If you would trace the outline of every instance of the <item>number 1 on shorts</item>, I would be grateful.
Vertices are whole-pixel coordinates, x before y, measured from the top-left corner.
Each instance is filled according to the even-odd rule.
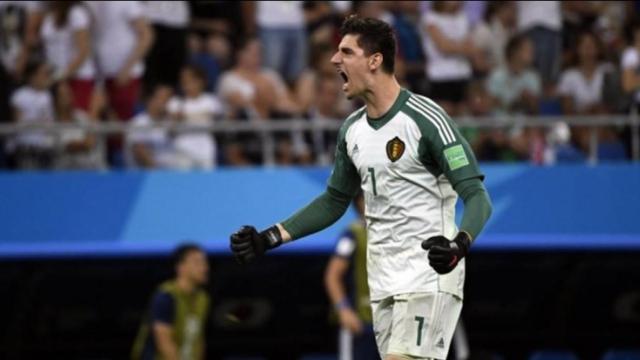
[[[415,321],[419,322],[418,323],[417,336],[417,346],[420,346],[421,344],[421,340],[422,328],[424,324],[424,317],[420,316],[415,316]]]

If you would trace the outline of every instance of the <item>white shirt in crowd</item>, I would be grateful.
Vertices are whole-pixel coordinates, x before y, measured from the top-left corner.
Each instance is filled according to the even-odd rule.
[[[518,27],[519,31],[525,31],[537,26],[541,26],[548,29],[556,31],[560,31],[562,27],[562,23],[560,3],[559,1],[517,1],[517,11]]]
[[[75,32],[83,30],[88,30],[91,25],[91,16],[88,9],[82,5],[76,5],[71,8],[66,24],[58,29],[55,23],[55,17],[51,12],[44,18],[41,29],[41,36],[45,47],[46,59],[48,63],[52,66],[56,74],[60,74],[64,73],[77,54],[77,50],[75,46]],[[73,76],[71,78],[84,79],[93,79],[95,76],[95,67],[93,61],[93,57],[89,56]]]
[[[304,14],[302,6],[302,1],[257,1],[257,24],[259,27],[270,28],[303,28],[305,23]]]
[[[94,30],[94,35],[97,53],[98,65],[101,73],[107,77],[115,77],[125,64],[133,51],[138,40],[136,31],[132,25],[133,21],[144,17],[144,9],[142,5],[139,1],[88,1],[87,3],[91,8],[95,22]],[[144,64],[140,61],[132,68],[130,76],[135,77],[140,77],[144,71]]]
[[[144,5],[145,7],[145,14],[150,23],[177,28],[185,28],[189,24],[190,14],[189,6],[186,1],[146,1]]]
[[[185,125],[211,125],[216,117],[222,115],[224,110],[221,102],[214,96],[210,94],[202,94],[196,98],[175,97],[170,100],[167,106],[169,113],[173,115],[177,115],[182,118]],[[216,162],[216,145],[214,137],[209,133],[198,132],[194,133],[187,133],[177,134],[174,139],[173,144],[176,151],[189,158],[191,163],[190,168],[210,169],[214,167]]]
[[[637,48],[633,47],[627,47],[623,53],[621,60],[621,66],[622,70],[632,70],[636,72],[640,72],[640,52]],[[640,104],[640,88],[635,93],[635,101]]]
[[[471,76],[471,66],[469,61],[464,55],[451,55],[442,53],[437,47],[425,29],[432,25],[439,29],[442,34],[448,38],[455,41],[462,41],[469,35],[470,27],[469,20],[464,12],[460,11],[456,14],[443,14],[433,11],[431,11],[422,17],[420,29],[423,45],[427,59],[426,72],[429,79],[433,81],[451,81],[467,79]]]
[[[167,119],[153,119],[147,112],[141,112],[130,121],[134,129],[127,134],[126,142],[127,146],[127,162],[130,166],[135,167],[140,166],[136,162],[133,156],[133,146],[139,144],[145,145],[151,151],[155,166],[158,168],[175,169],[184,169],[188,167],[188,159],[182,157],[175,151],[172,140],[166,129],[162,128],[155,128],[135,131],[135,128],[143,128],[148,127],[157,122],[162,122],[166,123]]]
[[[27,86],[23,86],[15,91],[11,97],[10,101],[12,106],[18,112],[17,123],[54,123],[54,117],[53,98],[48,90],[37,90]],[[29,146],[43,148],[51,148],[54,144],[54,140],[51,135],[38,131],[35,130],[22,132],[15,137],[15,145]]]
[[[577,111],[582,111],[598,103],[602,102],[602,95],[604,80],[607,71],[611,69],[611,65],[599,65],[590,79],[587,79],[584,74],[574,67],[566,70],[562,73],[558,87],[558,93],[563,96],[567,96],[573,99]]]

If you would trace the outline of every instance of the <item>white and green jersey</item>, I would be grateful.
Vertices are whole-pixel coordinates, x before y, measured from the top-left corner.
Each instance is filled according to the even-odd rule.
[[[388,113],[377,119],[368,118],[365,108],[359,109],[348,118],[339,132],[334,169],[329,180],[329,186],[345,194],[354,195],[359,187],[364,191],[368,237],[367,264],[369,286],[372,300],[380,300],[393,295],[418,292],[443,291],[462,297],[465,267],[464,260],[449,274],[439,275],[429,265],[427,254],[421,247],[421,242],[433,236],[442,235],[452,239],[458,231],[455,222],[455,205],[458,197],[452,186],[463,180],[482,176],[470,147],[451,120],[439,106],[429,99],[403,89]]]

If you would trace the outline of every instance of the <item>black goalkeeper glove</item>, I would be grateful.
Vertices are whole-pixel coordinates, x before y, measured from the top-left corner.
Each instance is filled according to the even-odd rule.
[[[428,256],[430,265],[438,274],[446,274],[452,271],[463,257],[467,255],[471,242],[470,236],[465,232],[459,232],[452,241],[443,236],[436,236],[422,242],[422,248],[429,251]]]
[[[230,236],[230,248],[239,264],[244,264],[249,263],[257,257],[262,256],[266,251],[277,247],[282,244],[282,237],[279,230],[275,225],[259,233],[256,231],[255,227],[245,225]]]

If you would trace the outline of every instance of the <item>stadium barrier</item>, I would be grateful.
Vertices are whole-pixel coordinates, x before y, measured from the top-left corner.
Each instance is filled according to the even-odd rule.
[[[264,160],[264,165],[271,166],[276,163],[276,134],[287,133],[296,134],[328,131],[337,133],[343,121],[318,121],[302,119],[280,119],[278,120],[222,120],[213,122],[209,125],[193,125],[175,122],[158,122],[148,126],[135,126],[130,123],[113,121],[82,124],[68,123],[58,123],[42,124],[38,123],[0,124],[0,136],[8,136],[27,131],[39,130],[54,135],[58,141],[63,131],[74,129],[84,130],[96,135],[104,142],[107,135],[123,134],[133,131],[148,131],[152,129],[165,129],[173,133],[208,132],[214,135],[253,134],[258,136]],[[635,111],[627,115],[552,116],[533,116],[519,115],[480,117],[458,117],[453,119],[461,129],[504,129],[541,128],[552,129],[564,124],[570,127],[580,126],[590,128],[590,138],[588,159],[590,163],[598,163],[598,146],[600,141],[597,129],[605,126],[630,127],[631,158],[636,161],[640,160],[640,118]],[[105,160],[104,146],[100,146]]]

